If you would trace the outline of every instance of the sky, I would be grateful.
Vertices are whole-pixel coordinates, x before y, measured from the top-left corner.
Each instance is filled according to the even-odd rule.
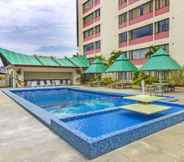
[[[61,57],[65,56],[69,56],[73,55],[76,51],[76,30],[75,7],[75,0],[0,0],[0,7],[1,5],[0,14],[0,47],[3,48],[27,54],[50,55]]]

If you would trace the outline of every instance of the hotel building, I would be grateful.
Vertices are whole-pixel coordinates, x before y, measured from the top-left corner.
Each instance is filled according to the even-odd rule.
[[[184,21],[183,23],[184,15],[184,2],[181,0],[77,0],[77,41],[80,54],[85,55],[89,58],[92,58],[97,55],[102,55],[109,58],[111,52],[120,50],[125,53],[130,60],[136,65],[138,66],[142,65],[145,61],[145,55],[149,49],[150,46],[160,46],[166,49],[180,64],[184,64],[184,57],[182,52],[184,51]]]

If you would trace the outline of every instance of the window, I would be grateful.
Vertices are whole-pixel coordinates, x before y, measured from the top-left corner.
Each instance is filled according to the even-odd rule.
[[[101,47],[101,41],[97,41],[96,43],[95,41],[95,49],[100,49]]]
[[[90,43],[86,45],[83,46],[84,54],[86,54],[90,51],[96,50],[97,49],[101,49],[101,41],[95,41],[97,42]]]
[[[148,13],[154,12],[153,11],[153,1],[151,1],[149,2],[144,4],[136,8],[129,11],[129,19],[132,20],[139,16],[142,16]]]
[[[100,17],[100,9],[99,9],[94,12],[83,18],[83,25],[85,26],[89,24],[93,23],[93,22],[95,19],[96,18]]]
[[[127,32],[123,32],[125,33],[120,33],[119,36],[119,44],[124,43],[122,42],[127,42]]]
[[[160,21],[156,23],[155,28],[155,33],[165,32],[169,31],[169,19],[165,19],[165,20]]]
[[[127,22],[127,13],[123,13],[125,14],[119,15],[119,25],[120,25]]]
[[[146,36],[152,35],[153,33],[153,24],[151,24],[146,26],[130,31],[130,40],[143,37]]]
[[[100,33],[100,25],[99,25],[95,26],[95,27],[85,31],[83,34],[84,39],[85,39],[96,34]]]
[[[145,49],[141,49],[130,51],[129,53],[129,57],[131,60],[140,59],[145,59],[146,55],[146,53],[150,50],[147,48],[143,48]]]
[[[162,8],[170,6],[169,5],[169,0],[156,0],[155,2],[156,10],[158,10]]]
[[[124,6],[122,5],[127,4],[127,0],[119,0],[119,6]]]

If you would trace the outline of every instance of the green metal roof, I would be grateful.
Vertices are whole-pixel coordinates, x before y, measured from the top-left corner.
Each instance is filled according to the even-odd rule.
[[[61,66],[55,61],[54,60],[52,57],[40,56],[35,56],[43,66]]]
[[[169,71],[180,70],[181,68],[181,67],[175,60],[171,58],[167,52],[161,48],[156,52],[156,53],[152,55],[152,57],[148,60],[149,61],[142,66],[144,67],[141,67],[141,70],[146,71]]]
[[[116,60],[106,71],[107,72],[111,72],[109,73],[116,72],[136,72],[137,70],[137,69],[124,55],[120,55]]]
[[[74,64],[78,67],[82,67],[85,68],[89,67],[89,62],[86,56],[74,56],[70,58],[67,58]]]
[[[89,63],[87,58],[85,57],[87,56],[74,56],[70,58],[64,57],[66,58],[58,58],[42,56],[34,56],[17,53],[15,52],[0,48],[0,56],[2,56],[9,64],[16,65],[23,65],[40,66],[54,66],[59,67],[57,66],[68,67],[78,67],[85,68],[89,66]]]
[[[10,64],[19,65],[41,65],[40,63],[34,56],[21,54],[20,53],[16,53],[11,51],[0,48],[0,53]]]
[[[85,73],[92,74],[104,73],[106,71],[107,67],[108,66],[104,63],[98,58],[89,66],[89,67],[85,72]]]
[[[57,63],[61,66],[66,67],[76,67],[76,65],[75,65],[69,60],[67,59],[69,58],[54,58]]]

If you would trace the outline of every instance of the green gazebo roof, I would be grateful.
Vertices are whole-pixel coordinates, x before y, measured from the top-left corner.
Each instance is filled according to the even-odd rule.
[[[105,71],[110,73],[115,72],[136,72],[137,70],[137,69],[125,56],[121,55],[116,59],[116,61]]]
[[[98,58],[96,59],[95,60],[89,67],[85,72],[85,73],[89,74],[93,74],[104,73],[106,70],[107,69],[107,65],[104,63],[103,63],[101,59]]]
[[[147,61],[149,62],[145,63],[141,69],[141,70],[146,71],[172,71],[181,69],[181,67],[175,60],[171,58],[167,52],[161,48],[156,52],[152,55],[152,57]]]

